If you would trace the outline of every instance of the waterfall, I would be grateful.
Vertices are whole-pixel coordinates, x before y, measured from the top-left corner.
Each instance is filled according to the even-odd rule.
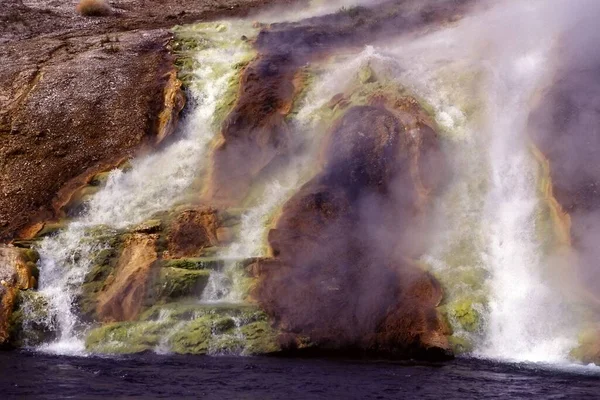
[[[544,276],[544,256],[539,238],[536,234],[536,216],[541,205],[541,199],[536,191],[538,178],[535,160],[527,146],[527,119],[532,98],[544,77],[549,61],[539,43],[512,54],[503,53],[501,59],[492,59],[488,92],[486,133],[490,141],[490,187],[484,224],[488,227],[489,243],[489,264],[492,275],[487,334],[481,353],[487,357],[539,362],[557,362],[566,360],[570,349],[576,344],[568,315],[571,314],[561,298],[560,293]]]
[[[545,2],[532,1],[527,3],[507,2],[488,9],[438,31],[384,45],[380,51],[398,62],[397,79],[427,101],[435,111],[436,120],[449,143],[455,174],[446,191],[436,202],[437,229],[433,246],[423,258],[446,287],[445,310],[457,304],[466,305],[476,323],[467,330],[449,310],[448,319],[455,325],[454,336],[472,342],[474,354],[488,358],[536,362],[568,362],[568,353],[576,343],[577,321],[549,267],[549,257],[536,230],[544,200],[538,191],[539,168],[529,146],[527,124],[536,96],[552,76],[551,55],[559,35],[565,27],[563,22]]]
[[[244,285],[245,275],[241,269],[240,262],[255,257],[263,257],[267,255],[265,244],[269,218],[282,204],[289,196],[296,182],[291,178],[283,186],[278,179],[268,184],[258,204],[242,215],[241,226],[238,239],[218,255],[226,262],[222,271],[211,272],[207,286],[203,292],[201,301],[205,303],[225,302],[230,303],[238,303],[244,301]]]
[[[198,49],[195,56],[198,67],[194,71],[189,90],[189,100],[194,106],[184,122],[178,139],[162,151],[132,161],[132,169],[126,172],[116,170],[112,172],[105,187],[91,199],[84,213],[63,231],[42,241],[38,248],[40,255],[40,294],[47,299],[50,313],[56,317],[54,329],[58,336],[55,342],[42,345],[41,350],[59,353],[78,353],[84,350],[83,335],[84,328],[78,320],[74,302],[89,270],[95,254],[108,245],[94,234],[95,229],[123,229],[148,219],[156,212],[169,209],[184,195],[185,191],[206,168],[211,143],[218,132],[213,121],[215,111],[236,71],[236,65],[247,58],[251,50],[245,42],[240,40],[241,32],[248,33],[248,24],[219,23],[204,25],[192,35],[211,35],[211,45]]]
[[[265,240],[278,211],[295,192],[314,175],[324,132],[337,114],[327,105],[333,96],[348,89],[362,68],[369,67],[380,82],[404,87],[427,106],[439,128],[454,174],[441,196],[434,199],[432,215],[436,221],[433,245],[421,259],[444,286],[445,298],[441,308],[454,328],[453,339],[469,341],[473,354],[487,358],[535,362],[566,362],[579,325],[547,265],[549,256],[537,228],[544,201],[538,189],[540,171],[528,139],[528,118],[537,96],[552,77],[551,55],[563,26],[556,21],[543,0],[533,0],[527,3],[510,0],[438,29],[376,43],[355,54],[342,54],[306,67],[315,78],[300,104],[288,116],[291,135],[290,157],[253,181],[235,240],[215,255],[225,266],[210,273],[205,289],[193,307],[233,302],[232,311],[246,300],[249,279],[243,270],[250,259],[269,256]],[[189,37],[205,39],[196,51],[189,92],[190,110],[173,142],[158,152],[132,161],[130,171],[112,170],[104,187],[86,203],[83,213],[63,230],[39,243],[40,265],[39,294],[47,300],[50,323],[57,336],[55,341],[41,345],[39,350],[63,354],[80,354],[85,350],[84,339],[87,325],[77,317],[77,298],[97,255],[111,247],[111,238],[184,201],[189,189],[208,169],[209,152],[219,132],[216,117],[240,63],[253,54],[247,40],[252,29],[247,21],[195,25],[184,29]],[[239,344],[239,352],[243,351],[242,318],[232,317],[235,327],[226,333],[214,331],[209,354],[221,354],[224,340]],[[154,349],[160,353],[169,353],[171,339],[194,321],[185,319],[174,324]],[[333,11],[341,6],[373,2],[342,0],[308,10],[312,15]],[[468,327],[452,308],[458,305],[472,318]],[[171,315],[166,313],[150,323],[167,326]],[[304,13],[289,18],[305,18]]]

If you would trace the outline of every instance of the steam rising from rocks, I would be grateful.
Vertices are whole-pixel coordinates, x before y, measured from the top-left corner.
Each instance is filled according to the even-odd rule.
[[[282,344],[301,348],[307,339],[327,349],[349,348],[407,356],[447,355],[449,329],[437,306],[457,295],[450,290],[445,297],[435,274],[456,272],[440,254],[459,241],[474,239],[478,268],[484,268],[486,299],[472,306],[481,320],[474,337],[479,355],[533,361],[560,361],[566,359],[582,319],[574,310],[581,303],[600,314],[599,277],[597,241],[600,237],[600,139],[598,135],[600,110],[600,51],[593,51],[600,35],[595,28],[600,6],[593,0],[472,1],[468,0],[388,1],[339,1],[296,14],[298,21],[265,26],[254,43],[259,55],[243,71],[239,96],[221,131],[222,136],[213,155],[206,201],[222,207],[240,206],[256,184],[274,178],[262,195],[271,196],[245,215],[242,240],[221,254],[227,258],[263,256],[262,246],[263,222],[288,198],[268,239],[273,255],[254,266],[259,282],[252,294],[283,330]],[[201,159],[213,139],[211,118],[233,72],[233,54],[214,50],[212,61],[228,71],[198,93],[199,106],[188,122],[189,132],[162,152],[138,161],[131,172],[113,174],[106,188],[90,201],[88,213],[64,232],[42,243],[42,294],[49,297],[53,314],[64,313],[58,320],[61,342],[73,341],[78,322],[71,308],[76,291],[90,268],[75,255],[89,256],[95,249],[81,247],[88,228],[103,224],[122,229],[171,206],[206,168]],[[358,53],[368,44],[358,59],[329,74],[309,95],[297,118],[303,122],[317,110],[328,107],[338,113],[329,126],[307,123],[300,128],[291,122],[294,103],[307,79],[304,66],[345,52]],[[571,215],[572,248],[544,244],[550,231],[540,232],[541,220],[564,221],[563,210]],[[550,161],[554,193],[562,209],[540,192],[540,161],[533,156],[530,139]],[[356,102],[346,90],[348,82],[364,66],[372,73],[362,83],[382,82]],[[453,211],[449,197],[464,187],[476,189],[460,196],[458,218],[447,218]],[[205,83],[216,77],[210,64],[199,70]],[[416,261],[427,253],[431,271]],[[217,287],[204,300],[220,300]],[[565,279],[566,271],[577,271],[576,279]],[[239,293],[231,293],[228,300],[239,301]],[[304,140],[293,136],[305,132]],[[450,226],[449,220],[465,226]]]
[[[547,205],[536,187],[540,172],[529,146],[530,136],[550,160],[557,199],[568,211],[572,211],[574,248],[579,258],[579,269],[589,288],[587,302],[597,300],[593,293],[597,288],[599,274],[592,260],[597,259],[593,244],[597,237],[593,224],[583,222],[597,219],[595,166],[596,146],[594,137],[596,85],[591,83],[595,75],[596,56],[580,49],[588,49],[595,38],[590,15],[597,16],[599,7],[592,2],[582,2],[572,7],[570,2],[557,0],[550,2],[487,2],[455,24],[431,33],[420,32],[400,38],[395,45],[383,45],[375,52],[400,61],[396,71],[403,84],[416,90],[446,113],[437,113],[438,123],[454,134],[466,129],[466,136],[477,135],[485,139],[477,139],[485,152],[490,175],[480,222],[489,240],[481,252],[491,276],[489,281],[490,299],[486,307],[479,350],[489,356],[536,361],[557,361],[566,359],[580,325],[572,303],[566,302],[576,296],[577,286],[561,283],[561,268],[570,269],[573,258],[551,252],[543,247],[538,216]],[[432,83],[451,64],[472,72],[478,109],[470,116],[449,106],[429,91]],[[383,207],[376,202],[363,207],[369,217],[365,237],[389,244],[390,231],[385,229],[385,219],[373,218],[373,211]],[[368,298],[368,292],[377,289],[367,285],[355,293],[357,297]],[[300,303],[297,299],[286,306],[298,316]],[[296,36],[298,53],[304,52],[306,42]],[[450,7],[453,2],[427,2],[432,8],[434,4]],[[294,282],[310,281],[308,276],[295,276]],[[262,35],[258,44],[271,43],[268,37]],[[397,35],[387,24],[383,30],[390,35]],[[401,243],[401,231],[390,236]],[[407,10],[406,17],[397,20],[414,21]],[[276,249],[279,238],[272,236],[272,243]],[[306,325],[316,327],[321,325],[313,320]],[[323,309],[317,308],[311,311],[318,314]],[[348,46],[353,38],[342,41]],[[338,176],[331,181],[344,182]],[[415,242],[427,242],[426,236]],[[282,300],[287,294],[278,292]],[[530,113],[537,103],[537,112]],[[564,139],[554,143],[557,136]],[[388,246],[382,245],[375,253]],[[291,27],[296,33],[302,30]],[[336,168],[343,175],[344,169]]]

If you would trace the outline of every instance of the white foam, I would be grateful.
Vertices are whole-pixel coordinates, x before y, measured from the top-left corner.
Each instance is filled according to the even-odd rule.
[[[44,353],[56,355],[60,355],[84,357],[89,355],[85,350],[85,345],[84,341],[76,338],[65,338],[57,341],[41,345],[36,350]]]

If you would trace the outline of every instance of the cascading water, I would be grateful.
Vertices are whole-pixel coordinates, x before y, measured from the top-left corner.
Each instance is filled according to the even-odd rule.
[[[178,200],[179,196],[208,166],[206,162],[209,146],[217,133],[213,119],[218,106],[236,72],[235,65],[247,59],[251,53],[249,45],[239,39],[243,32],[248,34],[248,27],[222,23],[203,27],[201,32],[187,33],[198,35],[202,41],[203,35],[211,38],[205,48],[198,51],[195,57],[198,67],[192,73],[192,81],[189,88],[193,110],[187,118],[183,127],[182,138],[162,151],[132,162],[133,168],[125,173],[117,170],[102,191],[93,197],[88,207],[87,216],[90,225],[109,225],[120,228],[139,223],[156,212],[166,210]]]
[[[206,25],[202,27],[203,34],[213,34],[210,44],[199,50],[195,56],[199,67],[193,71],[192,83],[189,89],[194,108],[184,123],[180,138],[162,151],[132,162],[132,169],[126,172],[115,171],[111,174],[105,187],[91,199],[83,215],[69,225],[66,230],[44,240],[39,247],[40,259],[40,294],[47,299],[50,314],[55,317],[53,329],[58,335],[56,342],[43,345],[40,349],[60,353],[78,353],[85,349],[74,302],[90,267],[95,254],[108,245],[94,235],[94,230],[122,229],[141,222],[159,211],[166,210],[177,202],[196,178],[206,169],[210,144],[217,133],[213,119],[217,108],[235,72],[235,66],[246,59],[250,53],[249,46],[240,39],[240,28],[230,23]],[[247,33],[247,25],[243,24],[242,30]]]
[[[544,257],[540,239],[536,234],[536,216],[542,204],[537,191],[537,166],[531,152],[527,146],[527,120],[534,94],[539,89],[547,73],[548,59],[548,43],[528,32],[528,41],[522,40],[518,48],[500,52],[498,57],[490,60],[489,68],[490,84],[486,87],[488,92],[486,131],[490,141],[490,190],[488,194],[485,224],[488,228],[489,242],[489,261],[492,278],[490,284],[491,291],[487,333],[480,353],[488,357],[539,362],[557,362],[566,360],[570,349],[576,344],[576,328],[567,317],[572,314],[558,292],[544,277]],[[524,21],[530,20],[526,14],[520,14]]]
[[[243,301],[244,293],[244,275],[240,269],[239,263],[246,259],[268,255],[264,246],[266,233],[268,229],[268,219],[289,195],[290,190],[294,188],[294,182],[286,182],[286,186],[282,185],[278,179],[266,185],[264,196],[260,199],[259,204],[251,209],[242,216],[239,239],[226,248],[218,257],[226,261],[222,271],[216,271],[211,274],[207,286],[203,292],[201,301],[208,303],[220,302],[235,303]]]
[[[77,353],[84,350],[84,342],[75,336],[79,321],[73,309],[78,290],[91,266],[94,254],[102,248],[104,244],[93,241],[86,233],[87,224],[80,222],[74,222],[68,229],[54,237],[46,239],[42,242],[38,250],[40,255],[40,294],[46,298],[48,303],[48,313],[53,316],[53,329],[57,331],[58,335],[56,342],[42,345],[42,350],[60,353]]]
[[[522,361],[547,362],[567,362],[569,350],[576,344],[577,320],[551,277],[542,243],[536,229],[544,200],[537,189],[540,177],[536,161],[529,147],[527,123],[536,95],[551,76],[550,53],[563,26],[543,2],[518,3],[512,2],[485,11],[442,30],[383,47],[384,56],[399,63],[396,74],[401,83],[411,88],[432,106],[438,123],[452,143],[453,163],[458,170],[444,195],[437,201],[438,221],[435,244],[423,258],[447,287],[446,304],[449,319],[455,326],[455,337],[472,342],[476,354],[486,357]]]
[[[268,251],[265,245],[266,237],[269,227],[275,213],[300,185],[310,178],[311,169],[314,165],[319,147],[319,137],[323,130],[319,125],[318,110],[329,100],[330,90],[322,90],[332,84],[325,79],[320,79],[308,93],[292,123],[294,135],[292,147],[303,149],[284,166],[267,178],[268,182],[262,182],[264,188],[255,205],[242,215],[241,225],[237,240],[226,248],[219,256],[226,262],[223,270],[211,274],[206,288],[203,293],[201,301],[207,303],[223,302],[228,303],[237,303],[243,301],[245,296],[245,276],[241,269],[240,263],[247,259],[267,256]]]
[[[242,320],[238,317],[232,317],[233,325],[232,332],[224,333],[221,332],[213,326],[212,331],[212,339],[207,353],[214,356],[225,355],[238,355],[243,354],[245,343],[245,339],[244,335],[241,331]],[[223,346],[223,343],[228,343],[228,346]],[[233,343],[233,346],[230,344]]]

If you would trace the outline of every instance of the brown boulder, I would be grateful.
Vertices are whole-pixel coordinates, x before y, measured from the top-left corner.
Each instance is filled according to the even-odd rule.
[[[235,238],[235,234],[233,229],[229,227],[219,227],[216,231],[216,237],[219,244],[227,244],[231,243],[234,239]]]
[[[377,332],[369,338],[368,346],[378,352],[394,354],[405,354],[415,357],[437,358],[443,357],[449,352],[447,336],[451,333],[444,320],[435,308],[440,304],[443,294],[441,286],[432,275],[423,272],[414,265],[410,270],[404,266],[404,274],[408,273],[413,276],[405,275],[400,285],[406,288],[401,295],[397,303],[392,308],[378,328]]]
[[[234,108],[223,123],[221,141],[213,154],[213,166],[211,176],[211,200],[228,205],[234,204],[244,198],[253,179],[276,157],[286,152],[288,141],[288,128],[285,118],[290,109],[295,95],[298,89],[293,83],[297,67],[289,57],[267,55],[259,58],[251,63],[245,70],[241,79],[240,88]]]
[[[436,309],[442,297],[440,284],[409,260],[420,255],[426,239],[425,230],[423,181],[427,181],[429,191],[435,189],[435,180],[425,179],[432,171],[426,170],[433,164],[420,162],[438,154],[439,150],[435,134],[428,126],[415,126],[409,132],[396,111],[380,106],[358,106],[348,110],[332,129],[325,155],[324,170],[307,184],[286,203],[275,228],[269,234],[269,241],[276,259],[269,263],[260,260],[250,271],[260,278],[254,295],[263,307],[276,319],[283,330],[289,333],[308,337],[322,349],[355,349],[397,356],[447,356],[448,343],[445,336],[446,328]]]

